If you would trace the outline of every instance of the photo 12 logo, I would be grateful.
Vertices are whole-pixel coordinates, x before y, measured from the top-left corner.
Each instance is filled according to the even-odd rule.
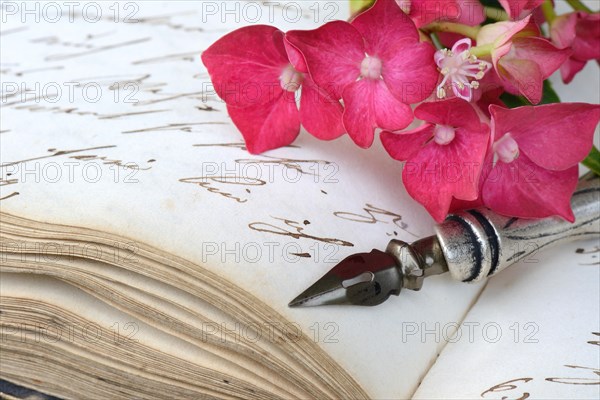
[[[85,2],[69,1],[59,2],[22,1],[18,2],[14,1],[2,1],[0,5],[1,19],[2,23],[6,23],[10,21],[18,21],[22,23],[57,23],[66,20],[71,23],[81,19],[89,23],[95,23],[101,20],[112,21],[116,23],[134,23],[139,22],[135,17],[139,10],[139,5],[135,2]]]
[[[255,343],[262,341],[279,344],[283,339],[292,343],[301,341],[304,338],[309,339],[317,343],[340,343],[339,335],[340,328],[337,323],[329,321],[322,322],[316,321],[310,325],[305,332],[300,325],[294,322],[266,321],[261,324],[257,323],[236,323],[233,325],[225,323],[209,322],[202,322],[201,328],[202,336],[202,340],[209,342],[219,341],[223,343],[230,341],[237,343]]]
[[[415,322],[402,322],[400,331],[402,343],[415,342],[425,343],[432,341],[436,343],[444,342],[451,343],[455,343],[461,341],[468,341],[468,343],[483,342],[493,344],[497,343],[503,339],[511,341],[514,343],[535,344],[540,342],[537,335],[541,329],[537,323],[531,321],[521,322],[516,321],[509,324],[502,324],[493,321],[477,322],[464,321],[460,323],[454,322],[443,323],[438,322],[432,323],[423,322],[419,323]]]
[[[112,343],[120,345],[133,344],[137,343],[136,335],[139,331],[139,327],[138,323],[133,321],[115,322],[109,327],[103,326],[92,322],[76,323],[71,324],[66,322],[57,321],[52,323],[33,323],[5,324],[0,327],[0,343],[5,343],[13,341],[36,343],[78,343],[83,344]]]
[[[309,259],[315,263],[335,264],[341,261],[339,254],[340,246],[333,244],[316,242],[306,248],[302,247],[298,242],[294,241],[284,243],[278,242],[201,242],[202,263],[205,263],[213,261],[225,263],[229,262],[253,264],[262,263],[274,263],[282,260],[288,264],[300,263]]]
[[[132,82],[121,83],[117,82],[110,84],[103,82],[76,82],[72,81],[66,82],[39,82],[31,83],[3,81],[0,86],[0,100],[3,105],[12,105],[16,103],[21,103],[32,102],[39,103],[43,102],[55,104],[59,102],[72,104],[84,102],[87,103],[97,103],[103,98],[116,103],[131,104],[135,104],[139,101],[136,97],[139,91],[139,84]]]
[[[305,20],[319,24],[329,22],[338,19],[342,19],[341,14],[342,6],[346,0],[333,1],[298,2],[292,1],[203,1],[201,11],[203,23],[218,21],[222,23],[247,23],[251,24],[262,23],[272,24],[276,21],[285,21],[289,23],[296,23]]]

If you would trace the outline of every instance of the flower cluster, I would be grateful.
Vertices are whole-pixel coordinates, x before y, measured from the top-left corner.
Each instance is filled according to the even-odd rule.
[[[217,93],[225,102],[231,119],[241,132],[250,153],[259,153],[290,144],[298,135],[301,127],[319,139],[332,140],[346,134],[361,148],[370,148],[377,133],[391,157],[404,162],[403,180],[409,194],[424,206],[437,221],[442,221],[450,211],[484,205],[504,215],[527,218],[536,218],[557,215],[573,222],[570,200],[578,179],[578,165],[592,150],[593,136],[600,117],[600,106],[581,103],[542,104],[551,89],[543,82],[559,69],[567,84],[591,60],[600,61],[600,14],[580,10],[557,17],[551,0],[499,0],[501,8],[490,9],[473,0],[378,0],[348,21],[332,21],[316,29],[283,32],[274,27],[258,25],[241,28],[223,37],[202,53],[202,57]],[[543,37],[541,26],[547,23],[550,37]],[[482,26],[486,16],[497,20]],[[454,11],[435,13],[433,9]],[[411,124],[417,128],[404,131]]]

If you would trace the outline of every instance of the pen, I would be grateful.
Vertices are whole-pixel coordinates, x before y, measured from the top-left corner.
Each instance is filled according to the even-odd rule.
[[[523,219],[501,216],[486,208],[464,211],[449,215],[445,221],[435,227],[435,234],[410,244],[397,240],[390,241],[385,252],[379,250],[351,255],[342,261],[315,283],[289,303],[289,307],[299,307],[325,305],[357,305],[372,306],[380,304],[392,295],[399,295],[401,289],[420,290],[426,277],[449,272],[454,280],[470,283],[477,282],[494,275],[511,265],[553,245],[570,241],[600,237],[600,177],[590,172],[581,178],[571,201],[575,222],[571,223],[557,217],[538,219]]]

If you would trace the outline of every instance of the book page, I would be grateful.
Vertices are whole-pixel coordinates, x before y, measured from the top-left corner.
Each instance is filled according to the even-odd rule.
[[[187,259],[214,272],[261,299],[295,324],[346,369],[373,398],[405,398],[411,395],[444,344],[444,339],[423,342],[413,340],[424,331],[460,321],[482,287],[453,282],[446,276],[429,278],[421,293],[406,291],[376,308],[336,307],[289,309],[286,304],[349,254],[384,247],[393,237],[410,242],[433,233],[431,217],[402,189],[401,164],[390,159],[377,141],[369,151],[357,148],[347,136],[332,142],[320,142],[303,131],[294,145],[257,156],[249,155],[222,102],[216,96],[199,54],[224,34],[251,21],[274,24],[284,30],[313,28],[331,19],[345,19],[348,15],[346,1],[263,4],[248,2],[220,2],[143,2],[105,3],[97,10],[77,8],[55,21],[52,13],[37,21],[19,11],[8,13],[2,28],[1,191],[1,212],[41,221],[90,228],[117,234]]]
[[[547,399],[551,398],[598,399],[600,392],[600,247],[597,240],[569,244],[532,256],[498,275],[489,281],[481,296],[462,322],[460,330],[453,336],[415,394],[414,399]]]

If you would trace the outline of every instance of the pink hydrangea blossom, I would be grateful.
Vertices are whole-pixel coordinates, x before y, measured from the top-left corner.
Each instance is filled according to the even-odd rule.
[[[284,44],[284,34],[276,28],[262,25],[256,25],[239,29],[223,37],[202,53],[202,60],[208,70],[216,92],[225,102],[231,119],[243,135],[249,152],[258,153],[290,144],[298,136],[301,122],[308,131],[320,139],[329,140],[338,137],[344,133],[342,122],[343,106],[325,91],[316,86],[310,76],[299,71],[290,63]],[[296,95],[301,86],[302,92],[299,110],[296,102]]]
[[[413,121],[413,115],[409,104],[420,102],[432,93],[439,75],[433,60],[434,50],[432,44],[420,42],[418,33],[413,22],[403,13],[394,0],[378,0],[370,9],[359,15],[350,23],[339,21],[330,22],[315,30],[307,31],[289,31],[285,37],[291,45],[302,53],[308,72],[318,86],[324,89],[335,99],[342,99],[345,107],[343,118],[344,126],[355,143],[364,148],[371,146],[376,128],[395,130],[403,129]]]
[[[494,140],[492,147],[494,166],[484,179],[482,190],[483,202],[488,207],[501,214],[525,218],[539,218],[557,215],[571,222],[575,220],[570,205],[570,200],[577,184],[578,176],[578,163],[584,159],[592,148],[594,130],[600,119],[600,106],[580,103],[561,103],[534,107],[530,106],[508,109],[492,105],[490,111],[492,118],[492,133]]]
[[[573,50],[572,54],[569,58],[561,67],[561,72],[562,78],[565,83],[571,82],[575,75],[583,69],[587,61],[594,60],[600,62],[600,13],[595,13],[591,14],[579,11],[557,17],[552,23],[550,33],[552,41],[560,48],[569,48]]]
[[[524,95],[532,104],[537,104],[541,101],[543,88],[543,81],[548,78],[567,60],[571,53],[571,49],[559,49],[546,39],[536,36],[540,32],[535,25],[529,23],[531,15],[522,20],[514,22],[508,21],[485,25],[479,32],[477,39],[477,46],[492,45],[491,56],[494,68],[506,91],[510,93]]]
[[[464,24],[474,26],[482,23],[485,19],[484,9],[482,5],[479,1],[469,0],[397,0],[398,4],[410,17],[415,23],[417,27],[423,26],[435,21],[446,21]]]
[[[435,53],[434,58],[437,65],[443,78],[437,88],[437,97],[441,99],[445,98],[449,87],[451,88],[455,96],[468,101],[473,100],[473,90],[479,89],[479,80],[483,79],[487,71],[493,67],[491,63],[479,59],[470,53],[471,45],[471,39],[466,38],[458,41],[454,44],[451,50],[445,49],[439,50]]]
[[[574,12],[556,17],[545,0],[498,0],[511,19],[475,27],[483,22],[486,11],[479,0],[375,0],[370,8],[347,21],[333,21],[313,30],[283,32],[273,27],[258,25],[238,29],[217,41],[201,55],[212,81],[216,94],[224,100],[231,119],[241,132],[251,153],[259,153],[291,143],[299,133],[301,126],[319,139],[332,140],[346,133],[362,148],[371,147],[376,132],[381,129],[381,142],[392,157],[405,163],[402,175],[407,192],[425,207],[436,221],[442,221],[450,211],[485,206],[505,215],[526,218],[558,216],[573,222],[570,199],[577,183],[578,165],[590,151],[595,128],[600,118],[600,106],[580,103],[556,104],[507,109],[502,100],[505,93],[523,96],[535,105],[542,100],[544,80],[560,68],[563,80],[569,83],[590,59],[600,61],[600,13]],[[416,117],[423,122],[418,128],[401,133]],[[548,16],[551,37],[546,38],[540,27]],[[449,48],[436,51],[432,43]]]
[[[453,199],[472,201],[479,197],[479,178],[489,141],[489,126],[481,122],[471,104],[461,99],[456,98],[438,102],[423,103],[415,109],[415,116],[427,122],[417,129],[402,133],[382,132],[381,137],[384,147],[395,160],[407,161],[403,170],[403,182],[409,194],[426,208],[436,221],[442,222],[447,214]]]

